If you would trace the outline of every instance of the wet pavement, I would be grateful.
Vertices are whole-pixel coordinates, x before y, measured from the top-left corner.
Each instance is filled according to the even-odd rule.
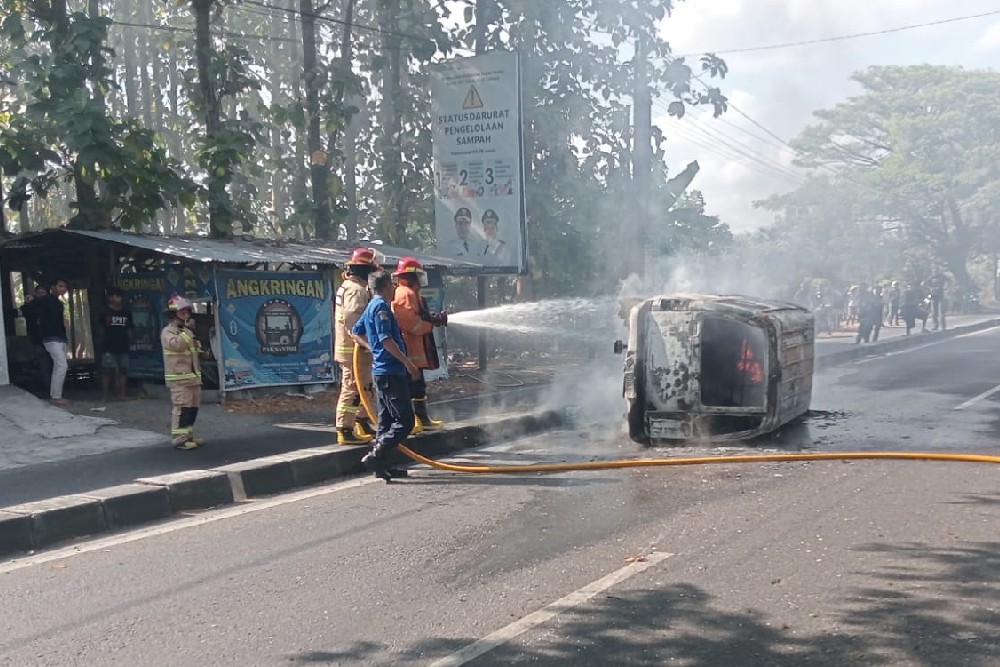
[[[837,461],[730,465],[689,468],[478,476],[414,469],[412,479],[387,485],[367,477],[260,500],[41,555],[35,561],[0,565],[0,665],[521,665],[870,665],[999,665],[1000,544],[995,533],[1000,514],[999,469],[991,464]],[[1000,392],[989,394],[1000,382],[1000,330],[996,329],[886,356],[868,359],[817,376],[814,417],[752,447],[639,448],[591,409],[580,409],[580,427],[464,453],[460,460],[512,463],[806,448],[821,451],[876,449],[999,453]]]

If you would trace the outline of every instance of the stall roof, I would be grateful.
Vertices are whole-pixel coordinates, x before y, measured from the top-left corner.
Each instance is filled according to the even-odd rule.
[[[0,250],[25,250],[40,249],[44,242],[56,235],[82,236],[100,241],[120,244],[190,261],[227,264],[264,263],[305,264],[333,266],[343,266],[356,245],[333,243],[320,246],[296,241],[278,241],[262,239],[213,239],[195,236],[163,236],[115,231],[93,231],[58,229],[19,237],[0,244]],[[387,263],[394,263],[402,256],[414,256],[426,266],[444,269],[450,273],[461,275],[474,275],[484,272],[482,265],[455,259],[441,257],[412,250],[371,244],[386,256]]]

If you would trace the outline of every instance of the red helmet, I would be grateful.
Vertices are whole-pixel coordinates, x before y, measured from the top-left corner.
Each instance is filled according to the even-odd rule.
[[[398,262],[396,270],[391,276],[396,278],[410,274],[417,274],[424,273],[423,265],[416,258],[410,257],[403,257]]]
[[[369,248],[356,248],[347,262],[347,266],[369,266],[373,267],[377,266],[376,257],[376,250]]]
[[[396,270],[391,276],[398,279],[404,277],[415,278],[419,287],[426,287],[428,283],[427,275],[421,262],[415,258],[411,257],[403,257],[398,262]]]

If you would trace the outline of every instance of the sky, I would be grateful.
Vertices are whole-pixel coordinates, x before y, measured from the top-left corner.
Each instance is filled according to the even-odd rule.
[[[730,66],[726,80],[712,80],[746,117],[732,109],[716,120],[706,108],[678,120],[666,116],[666,100],[654,102],[654,121],[667,135],[666,149],[671,173],[677,174],[692,160],[698,160],[702,170],[691,187],[704,192],[709,214],[717,215],[736,232],[749,231],[772,222],[772,213],[753,209],[752,202],[776,193],[794,189],[803,172],[792,166],[793,152],[752,121],[788,142],[810,123],[813,110],[831,107],[861,90],[848,79],[853,72],[875,65],[959,65],[968,68],[1000,68],[1000,14],[941,25],[843,41],[753,52],[725,54],[725,50],[763,46],[889,29],[1000,10],[999,0],[758,0],[682,0],[660,30],[677,55],[717,52]]]

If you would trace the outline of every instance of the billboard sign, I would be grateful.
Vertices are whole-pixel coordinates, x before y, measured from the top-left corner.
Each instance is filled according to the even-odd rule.
[[[517,53],[498,52],[467,58],[457,59],[437,65],[431,71],[433,159],[435,201],[435,229],[438,255],[483,264],[489,273],[510,274],[522,272],[525,262],[524,205],[519,66]]]
[[[332,333],[332,293],[330,281],[320,272],[302,272],[219,271],[218,275],[219,321],[222,332],[223,388],[227,391],[267,386],[316,384],[333,382]]]

